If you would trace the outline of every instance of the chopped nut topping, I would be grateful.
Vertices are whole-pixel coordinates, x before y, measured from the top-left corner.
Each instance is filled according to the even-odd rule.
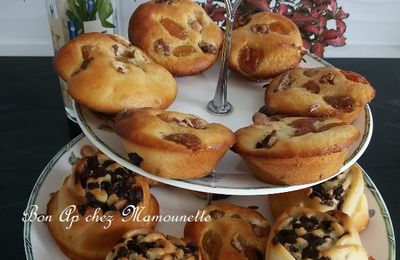
[[[328,73],[322,75],[319,81],[320,83],[324,84],[328,84],[333,85],[334,83],[334,74],[332,72],[328,72]]]
[[[190,27],[195,31],[200,33],[202,30],[202,26],[200,22],[196,20],[195,20],[190,23]]]
[[[251,20],[251,14],[247,14],[243,15],[239,16],[239,17],[236,22],[234,26],[235,29],[243,26],[248,24]]]
[[[268,117],[268,116],[263,113],[257,112],[253,115],[252,119],[253,123],[257,125],[262,125],[266,123],[271,121]]]
[[[257,237],[263,237],[268,236],[268,235],[270,231],[271,230],[267,227],[260,227],[262,226],[252,224],[252,230]]]
[[[273,22],[269,24],[268,25],[268,29],[271,31],[281,34],[286,34],[284,35],[290,34],[290,29],[286,27],[283,23],[279,22]]]
[[[165,56],[169,56],[171,53],[171,47],[162,39],[157,39],[154,44],[154,48],[157,53],[164,54]]]
[[[270,148],[274,145],[275,145],[278,139],[277,132],[278,131],[274,130],[272,132],[267,135],[264,139],[256,144],[256,149],[266,148]]]
[[[96,148],[90,145],[84,145],[81,149],[80,151],[81,155],[86,157],[87,156],[94,156],[96,154],[97,150]]]
[[[314,104],[310,106],[309,111],[311,113],[317,110],[321,107],[320,104]]]
[[[346,71],[342,70],[341,72],[346,78],[348,80],[356,82],[365,84],[369,84],[369,82],[364,77],[357,73],[350,71]]]
[[[276,87],[274,91],[274,92],[281,91],[288,89],[292,83],[292,79],[289,72],[285,72],[280,78],[279,82]]]
[[[180,134],[172,134],[165,137],[163,138],[166,140],[174,142],[185,146],[189,149],[195,151],[200,149],[201,147],[201,141],[197,136],[190,134],[182,133],[178,133]]]
[[[232,238],[231,243],[232,246],[236,249],[240,251],[244,251],[245,250],[247,246],[246,245],[246,241],[239,233],[235,233]]]
[[[257,34],[267,34],[268,32],[268,28],[267,24],[255,24],[251,26],[250,27],[250,31]]]
[[[209,43],[203,41],[202,40],[199,44],[200,49],[205,53],[208,53],[216,55],[217,53],[217,48],[213,45]]]
[[[215,220],[220,218],[224,216],[224,212],[217,210],[213,210],[209,212],[209,215]]]
[[[90,58],[85,59],[82,63],[80,68],[84,70],[88,67],[88,65],[95,59],[92,57],[88,57]]]

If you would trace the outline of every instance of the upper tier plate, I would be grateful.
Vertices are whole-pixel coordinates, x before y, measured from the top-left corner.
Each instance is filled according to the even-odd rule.
[[[130,162],[120,139],[112,130],[112,123],[109,119],[102,117],[75,103],[75,108],[78,122],[84,133],[96,146],[100,150],[115,161],[137,173],[160,182],[181,188],[203,192],[234,195],[258,195],[280,193],[296,190],[311,186],[317,183],[290,186],[284,185],[272,185],[261,182],[252,175],[240,156],[229,150],[217,166],[214,173],[204,178],[192,180],[179,180],[162,178],[151,174],[134,165]],[[190,77],[176,78],[179,88],[176,100],[168,110],[194,114],[210,122],[218,122],[228,127],[233,131],[251,124],[252,115],[264,105],[264,83],[257,83],[248,81],[233,73],[230,74],[228,82],[228,100],[233,106],[233,111],[227,115],[219,115],[211,114],[207,109],[207,104],[213,97],[218,77],[219,66],[215,65],[205,73]],[[361,130],[362,136],[350,149],[349,155],[340,171],[341,172],[350,167],[364,152],[371,138],[373,125],[370,109],[367,105],[353,124]],[[314,56],[308,55],[299,66],[308,68],[331,66],[326,62]]]

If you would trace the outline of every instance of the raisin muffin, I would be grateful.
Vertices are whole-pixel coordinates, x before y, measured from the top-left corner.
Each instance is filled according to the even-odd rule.
[[[71,259],[104,259],[113,246],[117,244],[122,235],[130,230],[137,228],[152,228],[157,224],[153,222],[141,222],[133,218],[133,211],[132,206],[143,207],[142,215],[154,216],[159,214],[159,205],[155,198],[150,194],[148,185],[145,179],[134,174],[100,153],[95,153],[94,155],[86,156],[80,159],[73,168],[73,173],[65,179],[60,189],[52,195],[47,207],[47,215],[52,216],[52,221],[48,223],[49,232],[55,240],[62,251]],[[70,222],[58,219],[68,207],[73,208],[71,218],[78,220],[70,226]],[[90,217],[94,215],[104,218],[102,222]]]
[[[201,255],[203,260],[234,259],[264,259],[264,254],[267,240],[270,229],[268,221],[259,213],[253,209],[231,204],[223,203],[225,204],[214,204],[209,206],[204,209],[211,218],[209,222],[187,222],[184,229],[185,236],[198,245],[200,249]]]
[[[239,129],[235,134],[237,141],[232,150],[240,155],[244,160],[254,175],[263,182],[274,184],[286,184],[293,185],[311,183],[327,178],[337,173],[341,167],[348,153],[349,147],[360,137],[360,133],[359,129],[349,124],[334,118],[325,119],[298,117],[268,117],[261,113],[257,113],[252,117],[255,124]]]
[[[364,183],[362,173],[358,165],[353,165],[352,167],[334,178],[312,187],[292,192],[270,195],[269,198],[269,203],[271,211],[274,217],[277,218],[282,212],[291,207],[302,207],[311,208],[323,212],[331,210],[338,210],[343,212],[350,216],[357,230],[361,231],[367,227],[369,221],[368,204],[366,196],[364,193]]]
[[[259,80],[270,78],[297,66],[305,53],[300,32],[296,25],[288,18],[277,13],[265,12],[261,12],[252,15],[246,22],[248,23],[239,27],[233,31],[232,38],[232,44],[229,62],[230,68],[248,79]]]
[[[128,32],[130,41],[146,52],[152,58],[171,72],[174,76],[181,76],[194,75],[206,70],[216,62],[222,43],[222,32],[218,26],[214,23],[199,4],[188,0],[153,0],[139,6],[133,13],[129,22],[129,28]]]
[[[214,123],[210,123],[194,115],[149,108],[144,108],[138,110],[132,111],[122,119],[116,121],[114,129],[117,134],[122,138],[124,147],[128,153],[129,157],[135,165],[155,175],[167,178],[184,179],[201,178],[210,173],[225,153],[234,144],[234,136],[231,130],[220,124]]]
[[[123,242],[117,244],[109,253],[106,258],[106,260],[115,260],[138,259],[147,259],[151,260],[160,259],[189,260],[201,260],[200,254],[197,246],[188,242],[184,239],[180,239],[173,236],[154,231],[151,229],[138,229],[127,232],[123,237]]]
[[[367,251],[363,247],[358,233],[349,217],[345,214],[339,211],[330,211],[323,213],[314,210],[303,208],[292,208],[283,213],[276,221],[271,228],[271,232],[269,236],[266,251],[266,256],[265,260],[288,259],[311,259],[326,260],[330,259],[341,260],[351,259],[368,260]]]
[[[291,70],[276,77],[267,87],[265,95],[265,102],[269,109],[274,111],[279,114],[283,114],[291,116],[324,117],[336,117],[347,122],[352,122],[360,112],[363,107],[373,99],[375,95],[375,90],[365,78],[354,72],[341,70],[331,67],[322,67],[320,68],[298,68]]]
[[[145,53],[122,38],[118,36],[99,33],[87,33],[79,36],[69,42],[60,49],[53,60],[55,70],[61,78],[68,83],[70,95],[79,103],[95,111],[112,114],[124,109],[150,107],[165,109],[174,101],[177,93],[176,81],[166,69],[152,61]]]

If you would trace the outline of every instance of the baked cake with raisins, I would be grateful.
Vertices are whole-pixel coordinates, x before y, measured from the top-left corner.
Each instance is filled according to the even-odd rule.
[[[133,164],[155,175],[168,178],[183,179],[201,178],[209,174],[229,148],[234,144],[234,136],[231,130],[221,124],[215,123],[210,123],[194,115],[149,108],[143,108],[132,112],[116,122],[114,129],[117,134],[122,138],[123,144]]]
[[[375,95],[375,90],[367,80],[362,76],[354,72],[341,70],[331,67],[322,67],[320,68],[297,68],[284,73],[274,78],[272,82],[267,85],[265,96],[265,103],[268,108],[276,113],[291,116],[324,117],[336,117],[347,122],[352,122],[358,115],[363,107],[373,99]]]
[[[237,141],[232,150],[240,155],[244,160],[254,175],[259,179],[267,183],[276,184],[284,184],[295,185],[315,182],[329,177],[337,173],[343,164],[348,153],[349,148],[360,136],[360,130],[354,126],[334,118],[324,119],[300,117],[268,117],[261,113],[257,113],[252,117],[255,124],[239,129],[235,134]]]
[[[167,69],[175,76],[183,76],[194,75],[206,70],[216,62],[222,43],[222,31],[211,19],[199,4],[190,0],[153,0],[140,5],[134,12],[131,17],[129,24],[129,38],[132,43],[136,45],[148,54],[153,60]]]

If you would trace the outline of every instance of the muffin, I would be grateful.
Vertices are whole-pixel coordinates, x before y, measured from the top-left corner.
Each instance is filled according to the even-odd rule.
[[[153,228],[157,222],[142,222],[133,218],[134,214],[133,207],[144,207],[140,214],[154,216],[159,214],[159,206],[157,201],[150,193],[146,179],[134,175],[131,171],[127,170],[100,153],[81,158],[73,168],[72,174],[67,177],[58,191],[53,194],[47,206],[47,215],[52,216],[52,220],[48,224],[49,232],[65,255],[72,259],[104,259],[107,254],[118,241],[125,232],[138,228]],[[70,219],[76,222],[62,221],[67,209],[70,209]]]
[[[336,117],[347,122],[352,122],[358,115],[365,105],[371,101],[375,95],[375,90],[365,78],[354,72],[341,70],[331,67],[322,67],[320,68],[298,68],[291,70],[276,77],[267,86],[265,96],[265,103],[269,109],[277,113],[292,116],[321,117]]]
[[[226,203],[222,204],[215,204],[208,206],[203,210],[207,212],[207,216],[211,218],[211,221],[195,222],[187,222],[184,229],[185,236],[198,245],[201,253],[202,259],[206,260],[229,259],[264,259],[264,255],[267,239],[270,229],[268,221],[259,213],[253,209],[231,204]]]
[[[154,260],[157,259],[191,260],[201,260],[200,254],[197,246],[188,242],[184,239],[180,239],[170,235],[166,235],[160,232],[154,231],[150,229],[136,229],[126,233],[123,237],[123,242],[117,244],[107,255],[106,260],[146,259]]]
[[[220,124],[214,123],[210,123],[194,115],[149,108],[140,109],[132,111],[126,116],[115,123],[115,131],[122,139],[125,148],[132,163],[148,172],[161,177],[179,179],[191,179],[204,177],[210,173],[225,153],[234,144],[234,136],[231,130]]]
[[[337,173],[343,164],[348,153],[349,147],[360,137],[360,133],[359,129],[349,124],[334,118],[325,119],[298,117],[268,117],[260,113],[256,113],[253,118],[255,124],[239,129],[235,134],[237,141],[232,150],[241,156],[255,176],[262,181],[272,184],[283,184],[294,185],[310,183],[325,179]]]
[[[350,216],[357,230],[361,231],[367,227],[369,221],[368,204],[366,196],[364,193],[364,183],[362,173],[358,165],[353,165],[352,167],[334,178],[312,187],[296,191],[279,194],[274,194],[269,196],[269,204],[272,214],[276,218],[283,212],[289,208],[294,207],[304,207],[314,209],[323,212],[331,210],[338,210],[343,212]]]
[[[141,50],[119,36],[99,33],[88,33],[80,35],[63,46],[56,54],[53,61],[55,70],[60,77],[68,83],[70,95],[79,103],[95,111],[110,114],[114,114],[122,110],[145,107],[166,108],[175,100],[177,92],[176,81],[166,69],[155,63]]]
[[[288,18],[280,14],[268,12],[260,12],[252,15],[246,22],[248,22],[234,30],[232,36],[232,44],[229,63],[230,68],[246,78],[253,80],[261,80],[270,78],[297,66],[305,53],[300,32],[296,25]]]
[[[221,29],[214,23],[199,4],[188,0],[157,0],[147,2],[141,5],[134,11],[129,22],[129,28],[128,32],[130,41],[146,52],[153,60],[167,69],[175,76],[183,76],[194,75],[206,70],[216,62],[223,41]]]
[[[352,259],[368,260],[367,251],[363,247],[358,233],[349,217],[345,214],[339,211],[331,211],[324,213],[309,209],[303,208],[291,208],[280,216],[273,225],[268,240],[265,260],[288,259],[317,259],[321,260],[330,259],[341,260]]]

